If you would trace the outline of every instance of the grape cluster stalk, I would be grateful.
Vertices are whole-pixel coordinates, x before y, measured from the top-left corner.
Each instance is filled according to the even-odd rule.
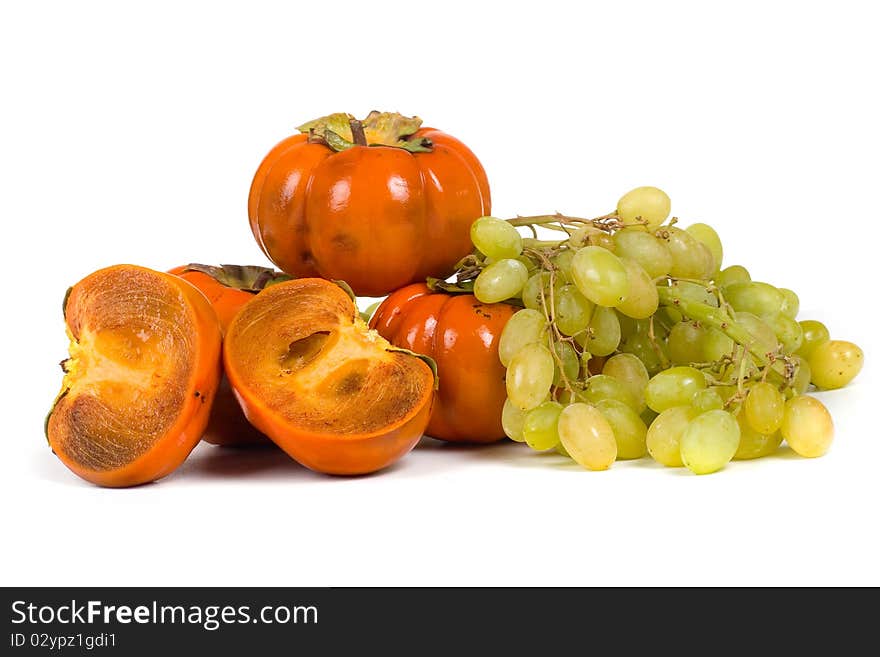
[[[499,358],[506,369],[507,398],[501,418],[506,436],[539,451],[556,449],[590,470],[607,470],[615,460],[649,456],[667,467],[685,467],[700,475],[718,471],[733,459],[753,459],[774,453],[783,441],[805,458],[824,455],[833,440],[834,430],[830,412],[807,390],[841,388],[857,375],[863,363],[863,352],[853,343],[831,339],[827,327],[815,320],[797,320],[800,299],[794,291],[754,280],[741,264],[722,268],[723,245],[715,229],[703,222],[680,228],[666,193],[654,187],[639,187],[621,197],[614,212],[588,219],[557,214],[509,219],[481,216],[470,228],[475,251],[459,263],[454,280],[432,282],[435,287],[451,292],[471,292],[483,303],[507,302],[521,307],[508,322],[499,340]],[[539,239],[536,225],[556,232],[559,239]]]

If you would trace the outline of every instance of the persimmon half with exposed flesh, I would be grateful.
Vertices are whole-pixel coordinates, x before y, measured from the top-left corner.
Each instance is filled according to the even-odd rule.
[[[223,348],[224,368],[248,420],[305,467],[329,474],[363,474],[382,469],[410,451],[422,436],[430,416],[436,375],[423,357],[396,348],[364,324],[350,296],[339,285],[323,279],[307,278],[276,284],[260,293],[235,316],[227,331]]]
[[[207,424],[220,375],[220,327],[213,308],[202,293],[182,278],[133,265],[117,265],[92,273],[70,289],[63,308],[70,345],[70,357],[61,364],[65,372],[62,388],[45,423],[49,444],[61,461],[80,477],[102,486],[121,487],[146,483],[162,477],[174,470],[198,443]]]

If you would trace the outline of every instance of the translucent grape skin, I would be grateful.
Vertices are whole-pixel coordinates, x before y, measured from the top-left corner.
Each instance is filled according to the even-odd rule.
[[[798,395],[803,395],[807,390],[810,384],[812,374],[808,363],[806,359],[796,353],[795,355],[790,356],[795,369],[795,373],[791,385],[793,392]]]
[[[619,401],[630,407],[634,412],[639,413],[642,409],[638,400],[622,382],[615,378],[604,374],[592,375],[587,381],[586,388],[578,395],[582,400],[595,404],[608,399]]]
[[[694,322],[686,321],[675,324],[671,329],[667,339],[667,344],[671,363],[678,365],[686,365],[703,362],[703,348],[706,332],[701,326]]]
[[[526,308],[520,310],[513,314],[505,325],[500,337],[498,345],[499,360],[506,368],[514,356],[527,344],[544,341],[548,327],[547,321],[543,314],[535,310]]]
[[[742,412],[750,425],[756,432],[767,435],[775,433],[780,428],[783,419],[785,399],[777,387],[767,382],[758,382],[750,389],[742,407]]]
[[[640,413],[646,409],[645,390],[650,377],[642,361],[632,354],[620,353],[611,357],[605,362],[602,370],[603,374],[617,379],[630,393],[636,401],[636,409]]]
[[[814,347],[810,353],[808,360],[811,372],[811,380],[818,388],[828,390],[841,388],[850,382],[861,371],[864,360],[863,352],[858,346],[851,342],[839,340],[829,340]]]
[[[666,409],[657,416],[649,426],[646,436],[646,446],[649,453],[655,461],[667,467],[683,467],[680,450],[680,439],[689,423],[698,413],[691,405],[683,405]]]
[[[646,388],[645,397],[648,406],[653,410],[659,413],[673,407],[689,404],[695,393],[707,387],[704,375],[697,369],[685,366],[677,366],[663,371],[655,375],[649,382]]]
[[[822,403],[814,397],[804,395],[792,398],[786,402],[784,419],[780,430],[782,435],[793,451],[802,456],[812,458],[824,455],[828,450],[833,440],[834,434],[833,422],[830,414]]]
[[[630,225],[644,224],[649,232],[653,232],[668,218],[671,210],[671,200],[666,193],[656,187],[644,186],[629,191],[620,198],[617,205],[617,217],[624,223]]]
[[[617,459],[625,460],[641,458],[647,453],[646,440],[647,427],[640,417],[632,408],[617,400],[607,399],[595,405],[611,426],[617,445]]]
[[[722,410],[710,410],[695,417],[687,426],[679,441],[682,461],[687,468],[696,474],[709,474],[719,470],[732,460],[738,448],[740,439],[740,430],[737,421],[729,412]]]
[[[791,319],[795,319],[799,311],[799,297],[795,292],[787,288],[778,288],[783,297],[783,301],[780,308],[780,312]]]
[[[749,460],[766,456],[776,451],[780,445],[782,440],[781,433],[777,431],[770,435],[762,434],[754,430],[746,419],[744,413],[740,413],[736,418],[740,428],[740,441],[736,452],[733,458],[735,460]]]
[[[616,313],[613,309],[600,306],[596,306],[594,310],[587,332],[576,335],[576,340],[587,351],[594,356],[605,356],[613,353],[620,343],[621,335],[620,324]]]
[[[515,258],[521,254],[523,246],[521,237],[516,228],[506,221],[489,216],[478,218],[472,225],[470,231],[471,241],[478,250],[495,261],[506,258]]]
[[[699,414],[711,410],[722,409],[724,402],[721,396],[717,390],[713,388],[708,388],[695,393],[690,403]]]
[[[728,286],[724,289],[725,298],[733,307],[737,311],[743,311],[751,313],[759,317],[771,317],[778,314],[783,303],[783,295],[777,288],[766,283],[753,281],[746,283],[735,283]]]
[[[561,369],[558,361],[555,368],[553,384],[557,386],[562,385],[564,380],[573,381],[577,379],[580,368],[580,360],[574,348],[568,342],[554,342],[554,348],[562,364]]]
[[[533,343],[525,346],[512,358],[507,368],[506,379],[507,394],[510,401],[522,410],[529,410],[537,406],[545,400],[552,385],[554,374],[554,360],[548,348],[542,344]]]
[[[563,409],[562,405],[553,401],[546,401],[526,413],[522,431],[524,441],[533,449],[537,451],[543,451],[554,448],[559,442],[559,435],[557,429],[557,424],[560,414]]]
[[[554,292],[554,320],[559,331],[565,335],[572,336],[585,330],[589,325],[594,309],[594,304],[583,295],[575,285],[564,285]]]
[[[750,282],[751,278],[750,274],[746,268],[740,265],[732,265],[722,270],[716,275],[714,280],[717,287],[723,289],[732,284],[737,283],[743,283]]]
[[[559,416],[557,430],[563,446],[574,461],[591,470],[607,470],[617,458],[617,444],[612,427],[597,408],[586,403],[576,402],[565,407]]]
[[[497,303],[519,295],[529,277],[528,269],[521,261],[511,258],[505,258],[492,263],[482,270],[475,280],[473,293],[478,300],[484,303]]]
[[[666,244],[651,233],[636,229],[624,229],[615,234],[614,239],[616,246],[615,252],[619,257],[632,259],[640,264],[652,279],[667,275],[671,271],[672,257]]]
[[[829,330],[823,323],[816,320],[804,320],[799,323],[803,331],[803,339],[800,348],[795,352],[804,358],[808,358],[814,348],[820,344],[829,340],[830,336]]]
[[[715,271],[714,259],[708,248],[684,230],[672,226],[664,229],[666,236],[665,240],[672,257],[672,265],[670,273],[674,278],[695,279],[710,279]]]
[[[584,296],[597,305],[608,307],[614,307],[621,303],[624,299],[628,289],[627,269],[617,256],[607,250],[597,246],[587,246],[577,251],[572,260],[572,277],[575,284]]]
[[[651,278],[641,265],[632,259],[621,259],[627,274],[628,288],[623,299],[617,306],[618,311],[632,318],[641,319],[648,318],[656,312],[659,302],[657,289]]]
[[[537,310],[543,312],[545,302],[549,310],[550,307],[550,299],[549,290],[551,278],[550,272],[545,271],[541,271],[533,274],[528,278],[522,290],[521,294],[524,306],[529,309]],[[560,283],[556,281],[556,287],[560,287]],[[542,302],[542,289],[544,292],[544,299]]]
[[[709,250],[713,257],[714,267],[714,271],[718,271],[721,266],[723,258],[723,247],[720,238],[715,230],[707,224],[703,223],[696,223],[687,227],[686,231],[692,235],[697,240],[705,245]]]
[[[501,420],[503,429],[508,438],[517,442],[524,442],[523,429],[526,413],[520,409],[508,399],[503,403]]]
[[[767,323],[773,330],[777,338],[782,345],[786,353],[793,353],[802,346],[804,336],[803,329],[799,323],[794,319],[782,313],[776,315],[767,319]]]

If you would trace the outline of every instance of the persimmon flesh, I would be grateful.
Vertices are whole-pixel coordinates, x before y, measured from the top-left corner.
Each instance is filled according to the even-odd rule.
[[[382,469],[410,451],[422,436],[430,416],[435,381],[433,371],[421,357],[396,348],[365,325],[349,295],[335,283],[321,279],[307,278],[277,284],[260,293],[239,312],[227,330],[223,351],[225,371],[248,419],[302,465],[329,474],[363,474]]]
[[[153,481],[173,471],[197,444],[206,426],[220,376],[220,329],[216,316],[205,296],[184,279],[132,265],[119,265],[97,271],[70,288],[64,310],[71,356],[61,364],[65,372],[61,390],[46,423],[47,438],[55,454],[77,475],[98,485],[114,487],[130,486]]]

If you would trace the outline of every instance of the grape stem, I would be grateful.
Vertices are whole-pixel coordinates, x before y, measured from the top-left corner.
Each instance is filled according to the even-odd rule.
[[[668,287],[658,286],[658,294],[661,305],[678,308],[683,314],[692,319],[719,329],[749,352],[758,366],[771,369],[782,378],[786,379],[784,368],[779,367],[779,362],[769,354],[762,351],[755,346],[755,339],[743,326],[739,324],[724,310],[684,298],[672,288]]]

